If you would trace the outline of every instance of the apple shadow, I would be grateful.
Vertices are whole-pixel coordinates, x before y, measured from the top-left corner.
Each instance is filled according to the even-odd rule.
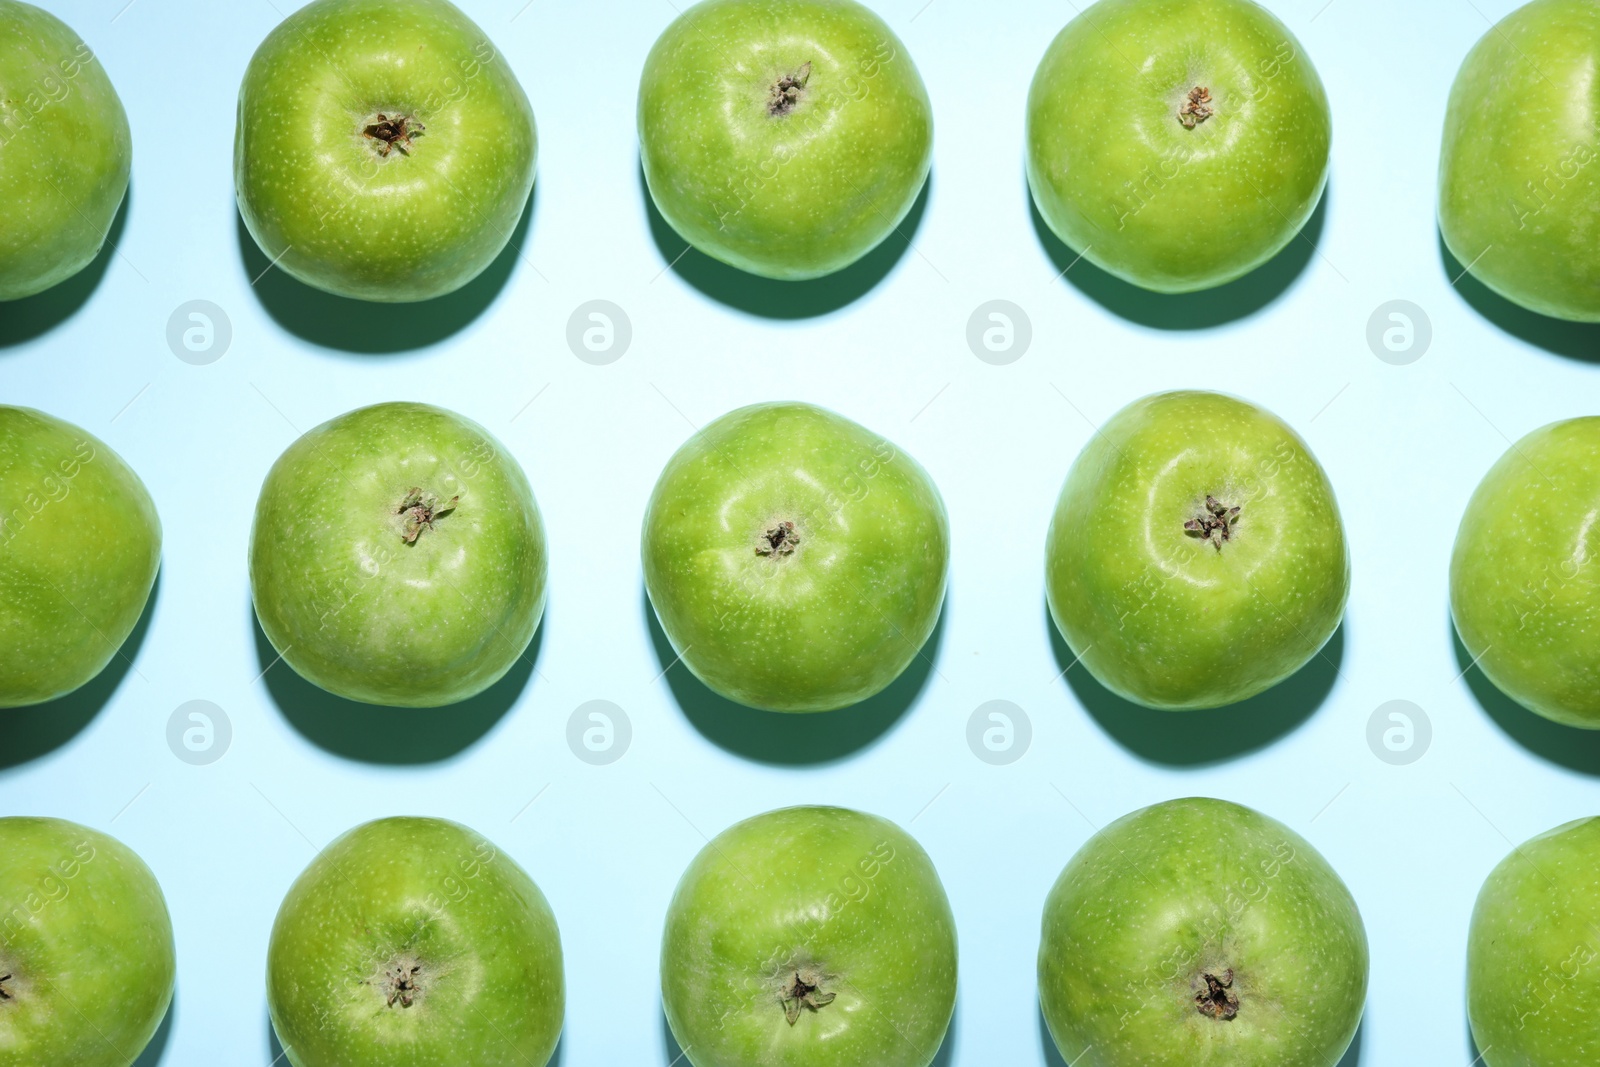
[[[164,1057],[170,1038],[177,1009],[177,993],[175,989],[172,1000],[160,1024],[145,1047],[129,1067],[158,1067]]]
[[[274,265],[258,245],[236,209],[236,232],[242,266],[262,306],[279,326],[299,338],[322,347],[364,354],[391,354],[421,349],[445,340],[474,321],[501,294],[514,268],[531,224],[538,192],[537,181],[506,246],[484,271],[460,289],[435,299],[415,303],[389,304],[338,296],[304,284]]]
[[[1321,651],[1295,674],[1262,693],[1241,702],[1215,709],[1168,711],[1145,708],[1110,692],[1080,663],[1052,620],[1046,603],[1045,620],[1055,658],[1077,699],[1106,734],[1132,753],[1149,762],[1175,767],[1198,767],[1223,762],[1267,746],[1298,728],[1320,707],[1336,682],[1342,661],[1347,620],[1342,620]]]
[[[482,739],[518,701],[533,671],[549,621],[548,607],[530,643],[506,675],[482,693],[458,703],[436,708],[403,708],[367,704],[338,697],[305,680],[280,658],[250,607],[258,662],[269,694],[288,723],[306,739],[326,751],[351,760],[384,765],[413,765],[448,761]]]
[[[801,281],[776,280],[745,272],[691,247],[659,211],[652,196],[641,164],[638,169],[640,193],[646,207],[651,236],[667,267],[706,297],[751,315],[780,320],[810,318],[834,312],[850,304],[875,288],[903,257],[919,227],[928,202],[933,179],[931,172],[905,218],[886,238],[855,263],[824,277]]]
[[[276,1034],[271,1018],[269,1009],[266,1016],[266,1029],[268,1044],[268,1053],[271,1058],[269,1063],[274,1067],[279,1067],[288,1063],[286,1055],[280,1040]]]
[[[125,229],[133,195],[132,182],[107,232],[104,243],[95,258],[79,273],[36,295],[18,300],[0,302],[0,349],[20,345],[52,330],[79,311],[98,287],[108,268]]]
[[[1469,1064],[1479,1064],[1483,1062],[1482,1053],[1476,1042],[1470,1020],[1470,1014],[1464,1011],[1464,1018],[1469,1051],[1473,1058]]]
[[[1523,307],[1496,293],[1467,269],[1450,251],[1441,232],[1436,233],[1442,269],[1458,293],[1477,313],[1502,331],[1530,344],[1555,354],[1590,362],[1600,362],[1600,323],[1580,323],[1544,315]]]
[[[1461,640],[1452,621],[1448,621],[1457,665],[1475,700],[1492,721],[1517,744],[1544,760],[1572,770],[1591,775],[1600,775],[1600,730],[1589,730],[1565,725],[1545,718],[1526,708],[1503,692],[1485,675]]]
[[[1274,258],[1242,277],[1218,287],[1190,293],[1166,294],[1150,291],[1118,278],[1089,261],[1055,235],[1041,214],[1024,178],[1024,190],[1036,236],[1058,272],[1079,291],[1123,319],[1154,329],[1171,330],[1201,329],[1223,325],[1256,314],[1281,297],[1304,271],[1320,243],[1332,190],[1331,180],[1304,226]]]
[[[661,1030],[664,1053],[664,1062],[673,1067],[688,1063],[687,1057],[672,1032],[664,1010],[661,1013]],[[927,1067],[950,1067],[954,1060],[955,1039],[958,1015],[953,1013],[951,1021],[938,1051]]]
[[[758,710],[717,695],[691,672],[671,646],[645,591],[641,600],[657,659],[677,704],[697,731],[724,750],[757,762],[788,766],[815,765],[839,761],[872,745],[903,717],[925,688],[938,653],[949,608],[948,592],[934,629],[913,662],[883,691],[857,704],[836,711],[799,714]]]
[[[1070,1067],[1060,1053],[1049,1030],[1041,1008],[1038,1015],[1039,1032],[1044,1064],[1048,1067]],[[1359,1067],[1361,1061],[1364,1042],[1365,1019],[1363,1019],[1352,1038],[1351,1043],[1335,1067]]]
[[[1352,1038],[1350,1045],[1335,1067],[1359,1067],[1363,1055],[1365,1018],[1363,1018]]]
[[[159,570],[143,611],[129,635],[111,661],[99,674],[76,690],[46,703],[11,709],[0,709],[0,770],[8,769],[44,756],[64,745],[84,729],[110,701],[131,669],[147,636],[160,588],[161,576]]]

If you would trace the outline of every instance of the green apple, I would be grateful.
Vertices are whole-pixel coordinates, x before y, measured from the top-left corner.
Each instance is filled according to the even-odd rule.
[[[1069,861],[1046,899],[1038,961],[1041,1009],[1061,1056],[1075,1067],[1335,1067],[1360,1024],[1368,980],[1368,949],[1364,926],[1353,898],[1339,876],[1309,843],[1282,824],[1246,807],[1220,800],[1191,798],[1161,803],[1124,816],[1097,833]]]
[[[1543,314],[1583,322],[1600,322],[1600,79],[1600,5],[1593,0],[1535,0],[1512,13],[1486,33],[1463,62],[1448,100],[1439,172],[1439,224],[1451,253],[1488,287],[1513,302]]]
[[[0,817],[0,1063],[10,1067],[129,1067],[145,1048],[166,1014],[175,986],[175,953],[172,928],[164,896],[151,870],[132,850],[110,836],[65,820],[48,818]]]
[[[75,690],[99,674],[117,653],[144,611],[160,562],[162,532],[155,506],[142,481],[110,447],[80,428],[36,410],[0,405],[0,635],[0,708],[42,703]]]
[[[947,582],[950,532],[941,496],[922,466],[891,443],[852,421],[821,408],[801,403],[766,403],[738,409],[704,427],[675,453],[660,476],[645,513],[642,552],[647,593],[674,651],[702,682],[730,700],[772,711],[804,712],[836,709],[860,702],[887,687],[917,657],[937,622]]]
[[[638,126],[644,175],[659,212],[690,244],[715,258],[757,275],[788,280],[815,278],[838,270],[859,259],[893,232],[912,207],[931,167],[932,112],[924,84],[906,48],[879,17],[853,0],[704,0],[681,14],[660,37],[647,57],[639,88]]]
[[[12,0],[0,0],[0,205],[0,301],[14,300],[41,292],[78,273],[97,256],[128,187],[132,151],[128,121],[120,99],[94,53],[65,23],[39,8]]]
[[[1246,699],[1291,676],[1321,650],[1340,623],[1350,584],[1349,555],[1339,510],[1328,478],[1301,438],[1276,416],[1246,401],[1214,392],[1183,391],[1151,395],[1124,408],[1103,425],[1076,459],[1068,474],[1046,537],[1046,588],[1050,614],[1073,653],[1102,685],[1125,698],[1153,708],[1177,710],[1216,707]]]
[[[1158,292],[1177,293],[1206,289],[1234,280],[1268,261],[1291,241],[1314,211],[1328,179],[1332,123],[1329,105],[1319,76],[1298,40],[1276,17],[1251,0],[1099,0],[1072,20],[1051,43],[1034,76],[1027,104],[1027,177],[1039,212],[1055,234],[1095,264],[1119,278]]]
[[[1600,578],[1592,531],[1600,504],[1600,416],[1553,423],[1522,438],[1495,463],[1471,497],[1457,534],[1450,569],[1451,609],[1460,639],[1484,674],[1510,697],[1542,716],[1569,725],[1600,730]]]
[[[277,266],[309,285],[343,296],[385,302],[421,301],[453,292],[480,274],[506,246],[533,187],[537,133],[531,105],[506,60],[480,28],[447,0],[314,0],[288,17],[266,38],[252,59],[241,87],[235,148],[235,181],[240,214],[261,249]],[[405,329],[405,324],[374,323],[373,329]]]
[[[940,1048],[953,1014],[957,983],[957,940],[952,912],[932,861],[913,838],[887,819],[834,807],[791,807],[750,818],[722,832],[698,854],[681,879],[669,906],[662,946],[661,977],[665,1013],[673,1036],[695,1067],[927,1067]]]
[[[339,696],[374,704],[429,708],[473,697],[502,677],[525,651],[539,623],[546,597],[547,557],[543,525],[531,488],[517,461],[484,428],[452,412],[420,403],[385,403],[348,412],[302,435],[274,464],[259,493],[248,561],[255,607],[264,634],[287,663],[308,680]]]
[[[365,823],[330,843],[295,881],[281,905],[271,932],[267,964],[268,1009],[273,1026],[292,1067],[545,1067],[562,1030],[565,997],[561,944],[555,917],[540,890],[520,866],[475,831],[441,819],[397,817]]]
[[[1595,1022],[1600,1013],[1600,927],[1600,818],[1583,818],[1555,828],[1519,846],[1495,868],[1481,888],[1472,914],[1467,951],[1467,1002],[1472,1034],[1487,1067],[1589,1067],[1600,1055]]]

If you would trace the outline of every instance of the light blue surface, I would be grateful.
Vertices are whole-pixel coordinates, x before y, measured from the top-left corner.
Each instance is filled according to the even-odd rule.
[[[1461,57],[1514,0],[1271,0],[1321,70],[1335,113],[1333,179],[1306,241],[1236,288],[1174,300],[1142,296],[1078,264],[1034,223],[1022,176],[1023,103],[1036,60],[1074,9],[1072,3],[885,0],[876,6],[915,56],[936,107],[932,187],[866,293],[830,312],[790,320],[745,312],[823,297],[717,271],[652,222],[640,187],[633,113],[637,73],[650,44],[676,13],[668,0],[470,0],[464,5],[508,55],[537,109],[541,168],[531,220],[464,322],[415,322],[377,306],[322,322],[324,301],[266,267],[237,224],[230,178],[234,95],[252,49],[292,5],[283,0],[47,0],[100,54],[128,108],[135,139],[134,185],[115,253],[80,306],[39,333],[32,308],[0,305],[0,400],[41,407],[99,434],[144,476],[165,521],[165,564],[147,629],[116,683],[91,686],[94,701],[0,718],[0,812],[60,815],[112,832],[142,854],[161,878],[174,916],[180,964],[175,1012],[147,1066],[265,1065],[273,1061],[262,982],[265,943],[278,900],[318,847],[358,821],[406,811],[471,823],[517,858],[548,894],[564,932],[569,998],[562,1067],[672,1062],[658,1003],[656,961],[661,919],[678,875],[707,838],[736,819],[782,804],[829,801],[881,813],[913,831],[941,869],[958,918],[963,966],[957,1019],[943,1065],[1053,1065],[1035,1005],[1034,962],[1040,906],[1058,870],[1095,827],[1164,797],[1209,793],[1261,808],[1305,835],[1344,876],[1361,905],[1372,946],[1372,993],[1353,1066],[1394,1067],[1472,1062],[1463,1005],[1465,927],[1478,885],[1514,842],[1600,808],[1600,737],[1544,724],[1463,678],[1446,613],[1446,562],[1461,507],[1510,437],[1598,407],[1600,333],[1519,314],[1443,263],[1433,217],[1435,164],[1446,93]],[[803,767],[747,757],[830,745],[833,720],[760,721],[707,703],[678,667],[666,675],[644,606],[636,540],[647,495],[665,459],[696,426],[738,405],[777,397],[821,402],[885,434],[925,464],[948,502],[955,548],[946,617],[905,713],[873,712],[855,750]],[[1051,639],[1041,587],[1043,534],[1064,472],[1097,423],[1140,394],[1176,386],[1224,389],[1269,406],[1304,434],[1337,486],[1353,547],[1354,591],[1333,658],[1250,714],[1177,717],[1105,707]],[[385,399],[427,400],[462,411],[497,433],[528,470],[551,534],[551,596],[532,674],[495,709],[419,714],[330,710],[260,647],[249,604],[244,553],[255,494],[270,463],[298,433],[353,407]],[[965,341],[968,316],[989,299],[1012,300],[1032,319],[1032,348],[1008,367],[981,363]],[[632,319],[632,347],[611,366],[582,363],[566,345],[568,316],[590,299],[611,299]],[[965,741],[972,711],[993,698],[1016,702],[1032,720],[1031,750],[1009,767],[980,762]],[[1416,302],[1432,320],[1432,348],[1411,366],[1380,362],[1364,337],[1372,311],[1393,298]],[[632,748],[611,766],[582,763],[565,741],[569,715],[593,698],[616,702],[632,720]],[[1369,716],[1393,698],[1416,702],[1432,721],[1432,748],[1408,767],[1380,762],[1365,740]],[[211,366],[180,362],[166,344],[168,316],[193,299],[213,300],[232,322],[232,348]],[[180,762],[165,740],[169,716],[194,699],[216,702],[232,722],[231,748],[209,767]],[[369,355],[318,343],[339,333],[402,344],[411,330],[444,339],[420,349]],[[391,745],[434,754],[415,766],[370,758]]]

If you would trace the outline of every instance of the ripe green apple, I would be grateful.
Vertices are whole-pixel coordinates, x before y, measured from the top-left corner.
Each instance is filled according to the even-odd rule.
[[[99,674],[121,647],[144,610],[159,567],[162,536],[155,505],[141,480],[110,447],[80,428],[34,409],[0,405],[0,635],[0,708],[42,703],[75,690]]]
[[[545,1067],[561,1033],[565,998],[561,944],[555,917],[537,885],[514,861],[473,830],[441,819],[397,817],[377,820],[352,829],[327,846],[293,884],[280,907],[270,937],[267,966],[268,1007],[273,1026],[292,1067]]]
[[[665,1013],[673,1036],[695,1067],[927,1067],[939,1049],[953,1014],[957,982],[957,936],[949,903],[932,861],[913,838],[887,819],[834,807],[791,807],[750,818],[722,832],[698,854],[681,879],[669,906],[662,946],[661,977]]]
[[[0,1063],[13,1067],[129,1067],[145,1048],[166,1014],[175,986],[175,953],[172,928],[164,896],[151,870],[132,850],[110,836],[64,820],[48,818],[0,817],[0,1043]]]
[[[1569,725],[1600,730],[1600,580],[1592,537],[1600,496],[1600,417],[1590,416],[1551,424],[1526,435],[1497,461],[1472,495],[1457,534],[1450,569],[1451,608],[1460,639],[1484,674],[1510,697],[1542,716]]]
[[[912,207],[932,165],[932,113],[925,87],[907,49],[879,17],[853,0],[703,0],[680,15],[660,37],[647,57],[639,88],[638,125],[643,169],[650,192],[663,217],[696,249],[745,271],[775,279],[809,279],[836,271],[859,259],[893,232]]]
[[[918,655],[937,622],[947,582],[949,534],[944,505],[936,487],[919,463],[873,432],[830,411],[803,403],[767,403],[741,408],[708,424],[675,453],[660,476],[645,513],[642,552],[647,593],[673,649],[696,676],[718,694],[752,707],[789,713],[832,710],[860,702],[887,687]]]
[[[1046,575],[1049,610],[1063,637],[1090,673],[1112,692],[1152,708],[1176,710],[1216,707],[1246,699],[1291,676],[1320,651],[1340,623],[1350,584],[1349,555],[1339,511],[1329,479],[1302,439],[1276,416],[1246,401],[1216,393],[1180,390],[1136,400],[1112,417],[1083,449],[1068,474],[1046,537]]]
[[[1600,5],[1591,0],[1534,0],[1511,14],[1485,34],[1464,60],[1449,97],[1439,171],[1439,218],[1441,233],[1451,253],[1487,286],[1513,302],[1543,314],[1583,322],[1600,322],[1600,87]]]
[[[131,136],[123,105],[95,54],[65,23],[39,8],[12,0],[0,0],[0,205],[0,302],[40,293],[79,272],[97,256],[127,190],[131,165]]]
[[[1042,1012],[1062,1057],[1076,1067],[1332,1067],[1341,1060],[1361,1021],[1368,977],[1368,940],[1355,901],[1335,871],[1311,845],[1284,825],[1247,807],[1215,799],[1189,798],[1157,804],[1124,816],[1094,835],[1069,861],[1046,900],[1037,968]]]
[[[1493,870],[1480,891],[1472,914],[1467,951],[1467,1000],[1471,1031],[1487,1067],[1587,1067],[1600,1057],[1595,1021],[1600,1015],[1600,983],[1595,965],[1600,959],[1600,819],[1590,817],[1570,822],[1544,833],[1518,847]]]
[[[285,661],[306,679],[339,696],[374,704],[426,708],[454,703],[479,693],[503,676],[525,651],[540,621],[546,597],[547,557],[543,525],[531,488],[518,463],[488,431],[455,413],[420,403],[384,403],[346,413],[304,434],[275,462],[262,487],[252,529],[249,564],[255,606],[263,632]]]
[[[533,186],[537,143],[533,109],[509,65],[483,31],[447,0],[316,0],[290,15],[266,38],[252,59],[241,87],[235,148],[235,181],[240,215],[265,254],[294,278],[334,294],[373,301],[421,301],[453,292],[480,274],[506,246]]]
[[[1290,242],[1313,213],[1328,177],[1332,122],[1322,82],[1300,43],[1280,21],[1252,0],[1099,0],[1072,20],[1051,43],[1034,76],[1027,103],[1027,176],[1038,210],[1056,236],[1116,277],[1157,292],[1178,293],[1210,288],[1236,279],[1268,261]]]

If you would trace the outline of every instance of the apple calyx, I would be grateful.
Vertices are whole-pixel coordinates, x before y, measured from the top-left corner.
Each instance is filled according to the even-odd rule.
[[[781,991],[781,999],[788,1024],[794,1027],[804,1009],[816,1012],[836,998],[837,993],[820,990],[820,984],[828,977],[810,968],[793,970],[791,979],[786,981]]]
[[[13,980],[14,976],[11,972],[0,976],[0,1002],[10,1001],[14,999],[14,995],[5,987],[5,983]]]
[[[1212,98],[1209,87],[1195,86],[1189,92],[1177,115],[1179,122],[1187,129],[1193,130],[1216,113],[1211,106]]]
[[[760,535],[755,550],[758,555],[776,558],[782,558],[792,555],[801,541],[793,522],[784,520],[768,528]]]
[[[1206,988],[1197,992],[1194,999],[1200,1013],[1218,1021],[1230,1021],[1237,1017],[1239,1010],[1239,997],[1231,990],[1234,980],[1234,972],[1230,967],[1218,975],[1206,972],[1202,976]]]
[[[425,529],[430,531],[442,516],[453,511],[459,502],[459,494],[442,503],[435,494],[425,493],[420,487],[411,487],[394,513],[404,516],[402,539],[408,544],[415,544]]]
[[[1214,496],[1207,495],[1205,499],[1205,510],[1198,513],[1197,517],[1186,521],[1183,526],[1187,532],[1213,544],[1218,552],[1222,552],[1222,544],[1232,539],[1234,526],[1242,509],[1238,506],[1229,507],[1217,501]]]
[[[807,61],[794,71],[779,78],[770,89],[767,109],[770,116],[779,117],[786,115],[793,111],[801,98],[812,71],[812,62]]]
[[[383,978],[386,1006],[392,1008],[398,1003],[403,1008],[410,1008],[423,995],[423,988],[420,980],[421,964],[414,959],[406,959],[385,970]]]
[[[386,158],[396,149],[403,155],[409,155],[415,137],[425,132],[425,125],[408,115],[390,115],[380,112],[361,130],[364,136],[377,142],[374,149],[380,158]]]

